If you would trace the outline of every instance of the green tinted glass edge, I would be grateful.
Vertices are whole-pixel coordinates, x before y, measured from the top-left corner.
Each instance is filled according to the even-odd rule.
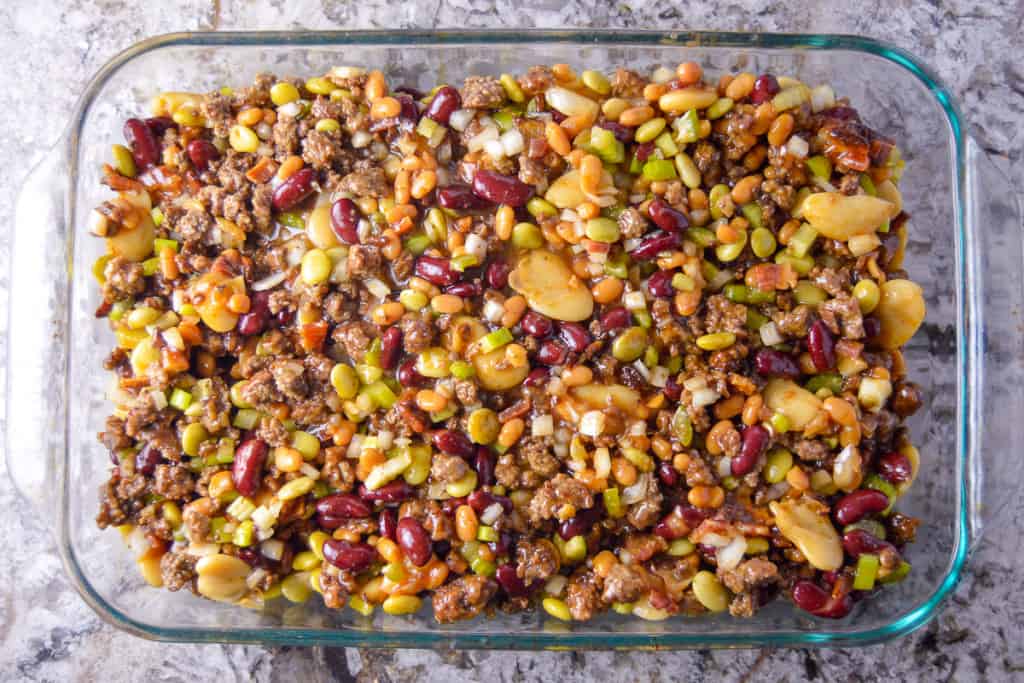
[[[525,43],[638,44],[698,48],[702,46],[769,49],[844,50],[863,52],[883,58],[909,71],[931,92],[947,116],[954,138],[955,201],[958,289],[957,359],[959,408],[957,440],[960,512],[952,562],[946,576],[930,597],[903,616],[882,627],[857,632],[823,631],[818,632],[784,631],[743,634],[620,633],[598,634],[548,633],[473,634],[452,631],[408,632],[361,631],[271,627],[264,629],[163,628],[139,622],[106,602],[86,578],[71,550],[68,525],[67,467],[59,483],[61,503],[58,508],[61,559],[82,597],[106,622],[147,639],[182,642],[423,648],[549,650],[576,649],[667,649],[724,647],[792,647],[863,646],[903,636],[926,624],[959,582],[969,553],[966,480],[966,431],[968,404],[965,349],[966,301],[961,289],[965,279],[964,144],[962,118],[952,97],[935,76],[908,51],[876,40],[852,35],[659,31],[576,30],[570,31],[437,31],[243,32],[173,33],[142,41],[113,57],[95,76],[81,96],[69,135],[70,178],[76,178],[80,130],[95,95],[121,66],[146,53],[174,46],[230,46],[383,45],[406,44],[418,46],[457,44]],[[67,213],[74,216],[74,193],[69,198]]]

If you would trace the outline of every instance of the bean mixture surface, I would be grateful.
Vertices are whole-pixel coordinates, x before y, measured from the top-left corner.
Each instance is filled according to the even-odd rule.
[[[893,509],[917,473],[919,459],[902,422],[922,404],[899,351],[925,318],[922,290],[901,271],[907,226],[897,185],[903,165],[898,149],[827,85],[812,88],[792,78],[743,73],[712,79],[694,62],[644,75],[620,67],[612,74],[538,65],[522,75],[477,76],[424,93],[389,84],[382,72],[342,66],[306,81],[260,75],[251,86],[204,95],[170,91],[155,98],[153,118],[127,120],[104,181],[117,195],[93,211],[90,230],[108,245],[94,270],[116,346],[107,359],[115,408],[99,438],[114,462],[96,521],[124,533],[149,584],[256,607],[277,598],[302,603],[315,594],[329,607],[408,615],[428,599],[439,622],[539,607],[556,619],[585,621],[608,609],[646,619],[711,612],[748,616],[780,594],[817,617],[844,618],[859,599],[910,572],[904,553],[919,522]]]

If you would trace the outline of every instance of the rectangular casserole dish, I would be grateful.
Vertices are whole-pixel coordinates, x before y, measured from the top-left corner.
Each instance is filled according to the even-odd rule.
[[[633,32],[307,32],[174,34],[143,41],[111,60],[86,87],[68,130],[27,180],[18,203],[12,278],[8,388],[8,462],[18,488],[53,528],[65,568],[82,597],[109,623],[144,637],[172,641],[387,647],[558,649],[864,645],[906,634],[932,619],[959,580],[971,548],[1009,490],[1024,394],[1022,378],[1020,208],[1011,187],[967,134],[952,97],[914,57],[889,45],[850,36]],[[922,473],[901,508],[923,520],[918,542],[908,551],[913,573],[881,598],[863,601],[846,620],[819,620],[780,600],[746,621],[725,616],[647,622],[610,613],[589,623],[557,624],[538,611],[438,626],[427,609],[412,617],[361,616],[349,609],[331,613],[315,605],[277,605],[255,612],[147,587],[117,533],[96,529],[97,489],[107,476],[108,458],[95,438],[108,411],[104,394],[109,379],[101,364],[111,344],[111,333],[92,316],[99,299],[89,268],[102,249],[101,241],[85,237],[86,215],[106,194],[99,173],[124,119],[147,108],[150,97],[163,90],[205,91],[248,82],[261,70],[284,75],[312,74],[342,63],[381,69],[395,82],[421,87],[470,75],[521,72],[533,64],[567,62],[578,68],[604,69],[622,64],[639,70],[697,60],[712,74],[744,70],[797,76],[810,84],[829,83],[856,105],[868,123],[897,141],[908,163],[901,186],[911,219],[906,268],[926,292],[927,322],[907,348],[908,375],[924,389],[925,406],[911,421],[912,438],[922,453]]]

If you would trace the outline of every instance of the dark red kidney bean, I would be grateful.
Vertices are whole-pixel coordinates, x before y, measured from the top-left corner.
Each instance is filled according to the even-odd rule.
[[[154,472],[156,467],[163,459],[159,450],[151,446],[148,442],[135,456],[135,468],[136,472],[144,475],[150,475]]]
[[[371,566],[378,556],[375,548],[365,543],[351,543],[347,541],[330,538],[325,541],[323,547],[324,558],[331,564],[340,569],[357,573],[365,570]]]
[[[257,438],[249,438],[241,443],[236,450],[232,468],[232,477],[237,491],[244,496],[251,497],[259,491],[260,478],[269,448],[266,442]]]
[[[689,527],[696,528],[707,518],[708,514],[695,507],[688,505],[681,505],[677,507],[678,512]]]
[[[489,263],[486,272],[486,282],[491,289],[501,290],[508,284],[508,278],[512,268],[508,263],[502,260],[496,260]]]
[[[240,316],[237,328],[238,332],[245,336],[250,336],[262,333],[269,322],[271,315],[269,308],[269,293],[264,291],[253,293],[250,299],[250,307],[248,312]]]
[[[563,365],[568,357],[568,350],[564,344],[557,340],[549,339],[542,343],[537,353],[537,358],[539,362],[549,366]]]
[[[393,509],[386,508],[381,510],[378,516],[378,525],[380,535],[394,541],[396,539],[397,523],[397,512]]]
[[[281,563],[280,562],[267,557],[256,549],[251,548],[239,548],[237,553],[238,557],[253,567],[261,567],[270,571],[274,571],[278,569]]]
[[[437,190],[437,198],[438,202],[442,207],[455,210],[465,210],[486,208],[490,203],[476,195],[471,187],[459,184],[446,186]]]
[[[600,320],[602,330],[609,331],[620,329],[629,326],[631,318],[629,311],[623,307],[615,307],[603,313]]]
[[[863,319],[863,326],[866,339],[870,340],[875,338],[881,333],[881,324],[878,318],[872,316],[868,316]]]
[[[872,489],[860,489],[843,496],[834,506],[833,511],[837,522],[844,526],[855,523],[867,516],[885,510],[889,504],[889,497],[882,492]]]
[[[664,461],[658,464],[657,473],[659,478],[664,485],[669,487],[673,487],[677,485],[679,481],[679,474],[671,462]]]
[[[447,125],[452,113],[461,107],[461,97],[457,89],[451,86],[444,86],[436,92],[429,105],[425,113],[425,116],[439,123]]]
[[[538,338],[542,338],[546,337],[551,333],[553,326],[551,319],[531,309],[524,314],[520,322],[521,328],[527,335]]]
[[[382,334],[381,357],[380,363],[383,370],[391,370],[397,365],[402,349],[403,334],[401,328],[395,326],[391,326]]]
[[[274,208],[279,211],[286,211],[292,208],[314,192],[314,183],[316,179],[316,171],[310,167],[305,167],[296,172],[274,189],[271,200]]]
[[[437,286],[448,286],[453,284],[460,279],[459,273],[453,269],[449,261],[443,258],[427,256],[420,256],[417,260],[414,270],[415,274],[420,277]]]
[[[288,325],[294,320],[295,310],[291,308],[286,308],[281,310],[276,314],[275,319],[276,322],[279,327],[283,327]]]
[[[511,499],[505,496],[501,496],[481,489],[478,489],[469,494],[466,499],[466,503],[471,507],[479,514],[495,503],[500,503],[506,513],[510,513],[513,508]]]
[[[495,577],[497,581],[504,591],[511,597],[526,597],[530,591],[521,578],[518,576],[515,565],[511,563],[507,563],[498,567]]]
[[[600,520],[601,514],[601,510],[595,507],[579,511],[571,518],[562,522],[559,526],[558,532],[561,538],[567,541],[574,537],[588,533],[595,524]]]
[[[606,120],[599,123],[596,127],[612,132],[616,139],[623,143],[628,143],[633,142],[635,133],[634,130],[616,122]]]
[[[900,484],[910,480],[913,471],[911,462],[907,456],[898,452],[891,452],[880,458],[876,466],[879,474],[893,484]]]
[[[689,225],[687,217],[681,212],[672,208],[667,202],[660,198],[651,202],[648,208],[648,214],[651,219],[658,227],[667,232],[679,232],[687,228]]]
[[[371,517],[372,509],[370,505],[355,494],[347,493],[337,493],[323,497],[316,502],[317,515],[331,517],[338,519],[359,518]]]
[[[792,598],[795,604],[802,609],[813,614],[825,607],[831,596],[826,590],[809,580],[800,580],[795,583],[792,592]]]
[[[523,207],[534,194],[534,187],[520,181],[517,177],[505,175],[485,169],[476,171],[472,185],[473,191],[477,196],[496,204],[503,204],[513,207]]]
[[[404,517],[398,521],[396,533],[396,541],[403,552],[416,566],[424,566],[430,559],[432,555],[432,544],[429,536],[419,521],[412,517]]]
[[[675,272],[671,270],[659,270],[650,276],[647,282],[648,289],[652,296],[659,298],[666,298],[671,297],[675,294],[672,282]]]
[[[412,86],[406,85],[402,85],[394,88],[394,92],[406,94],[415,100],[420,100],[425,97],[425,93]]]
[[[849,614],[853,606],[853,597],[848,593],[837,597],[832,597],[824,607],[815,612],[815,616],[824,618],[837,619],[843,618]]]
[[[501,531],[498,535],[498,540],[493,542],[489,542],[488,546],[496,557],[506,555],[512,544],[512,534],[506,531]]]
[[[427,379],[415,370],[416,358],[410,358],[400,364],[396,376],[400,384],[404,387],[409,387],[413,388],[427,385]]]
[[[779,83],[774,75],[767,73],[757,77],[749,97],[752,104],[758,105],[771,99],[780,91]]]
[[[858,559],[862,554],[878,554],[884,550],[890,550],[898,555],[899,554],[895,547],[889,542],[879,539],[867,531],[860,529],[855,529],[843,534],[842,541],[844,550],[848,555],[854,559]]]
[[[398,117],[403,123],[410,123],[414,124],[419,118],[420,114],[419,106],[412,97],[405,95],[399,95],[397,98],[400,104],[400,113]]]
[[[687,535],[692,531],[692,527],[687,523],[677,508],[673,510],[667,515],[662,518],[654,527],[653,533],[667,540],[675,540],[683,537]]]
[[[810,327],[807,339],[808,349],[816,369],[820,371],[825,371],[834,367],[836,362],[835,343],[831,332],[823,321],[819,319]]]
[[[680,233],[664,232],[660,232],[652,235],[643,240],[630,254],[634,260],[651,260],[656,258],[661,252],[674,250],[682,244],[682,239]]]
[[[796,380],[801,373],[798,363],[789,355],[774,349],[763,348],[758,351],[755,357],[755,368],[757,373],[763,376],[778,376]]]
[[[433,435],[433,440],[434,446],[443,452],[450,455],[455,455],[467,459],[474,457],[475,453],[474,446],[468,437],[463,433],[453,430],[446,429],[436,431]]]
[[[524,381],[524,385],[530,387],[536,387],[546,382],[550,375],[548,368],[534,368],[528,375]]]
[[[160,146],[152,129],[141,120],[136,118],[132,118],[125,121],[123,133],[126,140],[132,151],[135,163],[140,171],[158,163],[161,157]]]
[[[482,287],[477,280],[472,282],[459,282],[449,286],[444,289],[445,293],[455,295],[464,298],[469,298],[479,296],[482,292]]]
[[[559,337],[566,345],[570,351],[577,353],[581,353],[588,347],[592,340],[590,334],[582,325],[572,322],[563,322],[559,324]]]
[[[638,161],[642,163],[648,160],[655,148],[654,144],[650,142],[646,142],[637,146],[635,154]]]
[[[681,398],[682,387],[678,382],[675,376],[671,376],[666,380],[666,384],[663,390],[663,392],[667,398],[673,401],[677,401]]]
[[[397,480],[389,483],[375,490],[368,489],[365,485],[361,485],[359,489],[359,495],[364,501],[390,503],[403,501],[412,497],[415,492],[413,488],[403,480]]]
[[[495,475],[494,471],[496,463],[495,455],[485,446],[478,446],[474,458],[474,468],[478,476],[478,484],[481,486],[492,486],[495,482]]]
[[[152,132],[155,136],[160,137],[168,130],[173,128],[177,128],[177,124],[170,117],[163,116],[159,117],[151,117],[144,120],[145,124]]]
[[[351,245],[359,243],[358,234],[359,211],[354,201],[348,198],[340,198],[332,204],[330,215],[331,227],[334,232],[343,243]]]
[[[210,162],[220,157],[220,151],[210,141],[203,139],[194,139],[188,143],[186,150],[189,157],[193,164],[198,170],[203,171],[207,170]]]
[[[733,476],[740,477],[745,475],[752,471],[758,460],[766,449],[770,438],[769,432],[761,425],[755,424],[748,426],[743,430],[741,448],[739,454],[732,458],[730,465]]]

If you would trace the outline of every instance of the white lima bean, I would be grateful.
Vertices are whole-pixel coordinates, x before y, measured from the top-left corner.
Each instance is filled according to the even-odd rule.
[[[197,581],[197,588],[200,594],[211,599],[224,602],[236,602],[241,599],[247,590],[246,579],[250,571],[249,565],[241,559],[233,556],[218,553],[203,557],[196,563]]]

